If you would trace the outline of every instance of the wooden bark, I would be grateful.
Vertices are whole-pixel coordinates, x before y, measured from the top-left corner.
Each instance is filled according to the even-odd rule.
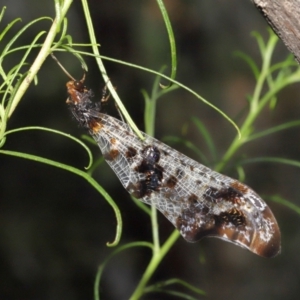
[[[274,31],[278,36],[285,44],[289,51],[293,53],[298,63],[300,63],[300,0],[252,0],[256,6],[261,12]]]

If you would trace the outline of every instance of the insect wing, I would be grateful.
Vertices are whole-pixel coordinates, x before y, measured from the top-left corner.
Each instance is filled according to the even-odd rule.
[[[145,140],[141,141],[131,130],[127,124],[108,115],[99,113],[99,121],[91,125],[91,133],[98,144],[107,162],[114,171],[128,192],[145,203],[155,205],[178,230],[187,241],[194,242],[204,237],[209,236],[217,237],[248,249],[256,254],[267,257],[272,257],[280,252],[280,232],[275,218],[267,205],[252,189],[236,180],[213,171],[152,137],[144,134]]]

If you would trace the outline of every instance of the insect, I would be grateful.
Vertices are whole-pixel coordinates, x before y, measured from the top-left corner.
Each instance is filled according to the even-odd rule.
[[[147,204],[155,206],[180,232],[187,241],[194,242],[206,237],[216,237],[233,243],[264,257],[272,257],[280,253],[280,231],[275,218],[267,204],[249,187],[236,180],[216,172],[190,158],[143,132],[144,141],[137,137],[126,123],[101,112],[100,104],[95,104],[90,100],[94,93],[84,86],[85,74],[81,80],[76,80],[67,73],[71,79],[66,85],[68,94],[67,103],[73,115],[82,127],[86,128],[99,146],[106,161],[115,173],[126,190],[135,197]]]

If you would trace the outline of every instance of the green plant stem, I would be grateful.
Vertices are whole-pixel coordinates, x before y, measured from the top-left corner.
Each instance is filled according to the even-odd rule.
[[[242,138],[240,139],[236,137],[230,146],[220,162],[215,168],[216,172],[221,172],[225,166],[232,157],[243,144],[248,141],[248,137],[251,133],[251,127],[256,119],[259,115],[262,110],[274,95],[282,89],[288,85],[293,83],[300,82],[300,69],[291,76],[277,85],[263,96],[257,105],[255,105],[256,109],[251,109],[248,115],[240,129],[241,134]],[[255,93],[255,97],[259,97],[263,85],[259,84],[258,87],[259,90]],[[260,75],[266,79],[266,74],[262,74]],[[254,101],[257,102],[256,98]]]
[[[274,51],[276,44],[278,40],[277,36],[273,34],[270,34],[270,38],[263,53],[260,54],[262,54],[263,60],[260,75],[258,78],[256,86],[254,91],[252,100],[250,104],[250,115],[253,113],[257,112],[258,104],[259,106],[259,101],[263,86],[266,79],[269,73],[269,71],[271,63],[272,55]],[[262,46],[260,46],[261,53],[262,51],[263,51]]]
[[[27,75],[24,79],[19,87],[18,91],[16,93],[8,114],[9,118],[11,116],[21,99],[31,83],[33,79],[36,75],[38,71],[49,54],[52,44],[60,27],[61,22],[68,10],[73,0],[64,0],[61,8],[60,15],[59,14],[60,20],[57,16],[54,20],[45,40],[34,62],[30,68]]]
[[[156,253],[154,250],[152,258],[149,264],[140,281],[134,292],[130,298],[130,300],[138,300],[143,295],[144,289],[147,284],[155,271],[162,260],[167,253],[177,240],[178,239],[180,235],[179,231],[175,230],[174,230],[167,240],[160,249],[160,251]]]
[[[158,75],[170,81],[178,87],[182,88],[188,92],[193,95],[205,104],[209,106],[216,111],[230,123],[231,123],[236,130],[240,138],[240,136],[241,136],[239,128],[235,122],[220,109],[207,100],[205,98],[198,94],[190,88],[189,88],[180,82],[176,80],[172,79],[172,78],[154,70],[147,68],[134,64],[119,60],[109,57],[101,55],[101,58],[106,60],[109,61],[117,63],[131,67],[148,72],[152,74]],[[79,50],[78,53],[80,53]]]
[[[111,206],[114,210],[117,221],[117,227],[115,239],[112,243],[107,243],[107,246],[116,246],[119,242],[121,236],[122,226],[122,221],[121,214],[118,207],[108,193],[100,186],[96,180],[92,178],[89,174],[83,171],[68,165],[50,160],[45,158],[29,154],[6,150],[0,150],[0,154],[3,154],[23,158],[35,161],[53,166],[66,170],[84,178],[86,180],[102,195]]]
[[[110,254],[105,260],[98,268],[94,284],[94,298],[95,300],[99,300],[100,298],[100,283],[101,277],[106,266],[111,260],[114,257],[119,253],[124,251],[125,250],[136,247],[147,247],[151,249],[152,249],[152,244],[148,242],[144,242],[142,241],[140,242],[134,242],[123,245],[119,247]]]
[[[160,76],[156,76],[151,93],[151,97],[149,97],[148,93],[142,89],[142,93],[144,97],[145,101],[144,119],[145,127],[145,131],[148,135],[153,136],[155,135],[155,124],[156,106],[158,98],[161,96],[158,90],[159,88],[159,84]],[[162,72],[164,68],[163,67],[160,71]]]
[[[157,210],[155,206],[156,205],[151,205],[151,218],[152,230],[153,246],[153,253],[154,257],[158,252],[159,254],[160,248],[159,231],[158,221],[157,216]]]
[[[150,99],[148,95],[145,91],[142,91],[143,94],[145,99],[145,110],[144,114],[145,132],[151,136],[154,136],[155,131],[154,128],[153,124],[155,124],[156,103],[156,99],[152,97]]]
[[[139,299],[142,295],[146,286],[163,258],[173,245],[179,236],[179,233],[176,229],[161,248],[160,246],[159,233],[157,210],[155,206],[151,204],[151,214],[152,234],[153,240],[152,257],[135,291],[130,299]],[[142,91],[145,99],[145,125],[146,133],[153,136],[154,135],[155,117],[156,109],[156,105],[158,98],[163,94],[159,92],[159,84],[160,76],[157,76],[153,85],[153,88],[151,93],[151,97],[149,97],[146,91]],[[171,87],[169,91],[173,88]]]
[[[215,170],[220,173],[224,168],[227,163],[243,144],[247,141],[248,137],[251,133],[251,129],[254,122],[259,115],[263,109],[273,96],[286,86],[290,84],[295,82],[300,81],[299,70],[297,71],[291,76],[277,84],[262,97],[261,96],[264,84],[270,75],[270,69],[272,54],[274,50],[276,43],[278,39],[275,35],[271,35],[268,43],[265,49],[265,53],[266,54],[262,53],[263,60],[261,72],[260,72],[250,105],[249,113],[240,129],[241,134],[241,138],[236,137],[233,141],[224,155],[222,160],[216,165]]]
[[[76,142],[83,147],[86,151],[88,155],[89,159],[89,163],[86,169],[88,169],[92,166],[93,162],[93,157],[91,152],[89,148],[80,140],[70,135],[60,131],[44,127],[38,126],[27,126],[29,127],[25,127],[13,129],[5,132],[4,137],[10,134],[17,133],[15,132],[20,132],[30,130],[40,130],[57,134],[68,138]]]
[[[116,90],[107,74],[105,67],[100,56],[99,47],[98,47],[94,31],[94,29],[89,9],[88,5],[87,0],[82,0],[82,4],[88,29],[89,35],[91,41],[93,53],[95,54],[96,61],[98,65],[103,78],[108,88],[118,107],[122,113],[124,117],[130,126],[140,139],[143,140],[144,138],[138,128],[133,121],[122,102],[117,93]]]
[[[166,9],[164,4],[162,0],[157,0],[158,7],[160,8],[163,19],[165,23],[168,34],[170,44],[171,64],[171,73],[170,77],[173,79],[175,79],[177,70],[177,63],[176,46],[175,39],[171,23]],[[161,87],[166,88],[170,86],[171,84],[170,82],[169,86],[163,86]]]

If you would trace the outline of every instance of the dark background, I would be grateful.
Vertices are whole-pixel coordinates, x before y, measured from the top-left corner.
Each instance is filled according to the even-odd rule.
[[[0,299],[93,299],[93,280],[98,266],[113,251],[104,244],[114,238],[116,221],[112,209],[96,191],[81,178],[62,170],[31,161],[2,155],[0,161]],[[166,4],[174,30],[178,52],[178,80],[195,90],[234,118],[246,103],[246,95],[252,93],[254,78],[245,63],[232,54],[237,50],[244,51],[260,63],[258,47],[250,32],[255,30],[267,37],[267,23],[249,0],[196,0],[192,1],[168,0]],[[153,282],[177,276],[205,290],[211,299],[298,299],[300,290],[300,231],[299,216],[293,211],[274,202],[269,202],[282,230],[282,254],[273,259],[264,259],[231,244],[215,239],[207,239],[192,245],[180,238],[154,274]],[[170,65],[168,38],[156,1],[121,0],[105,1],[89,1],[101,54],[158,70],[164,65]],[[38,85],[31,85],[9,122],[9,129],[33,125],[51,127],[79,137],[83,132],[73,120],[65,104],[67,96],[65,86],[67,79],[53,60],[49,57],[38,74]],[[200,118],[211,132],[221,157],[236,134],[232,126],[217,113],[182,90],[176,90],[159,101],[157,110],[156,137],[161,139],[166,135],[181,136],[183,126],[188,125],[187,138],[210,157],[203,140],[191,122],[192,115]],[[75,166],[82,169],[88,164],[87,155],[78,145],[58,135],[36,131],[28,131],[11,135],[7,139],[4,149],[34,154]],[[150,255],[149,250],[134,249],[121,253],[107,267],[100,287],[104,299],[128,299],[147,265]],[[299,169],[277,164],[258,163],[245,166],[246,182],[262,195],[278,194],[299,206]],[[151,221],[136,207],[111,170],[103,163],[94,176],[119,205],[124,223],[121,243],[140,240],[151,240]],[[138,126],[143,129],[143,100],[140,89],[151,90],[154,77],[146,73],[107,61],[106,68],[112,81]],[[299,127],[245,145],[238,155],[257,156],[279,156],[299,160]],[[22,26],[40,16],[54,16],[53,1],[13,0],[0,2],[8,7],[1,25],[1,30],[16,17],[22,18],[9,35],[11,38]],[[280,93],[279,102],[275,111],[264,110],[255,127],[262,130],[298,118],[300,107],[298,84]],[[88,42],[88,36],[80,2],[75,0],[68,14],[70,34],[75,42]],[[93,59],[88,58],[89,73],[87,83],[99,98],[104,84]],[[77,60],[70,54],[56,54],[74,77],[81,78],[82,70]],[[26,31],[18,43],[27,45],[40,30],[48,30],[52,24],[48,21],[44,21]],[[160,214],[159,219],[162,242],[173,231],[172,225]],[[276,60],[285,58],[288,53],[280,40],[275,55]],[[18,54],[10,56],[2,66],[6,70],[18,62]],[[194,154],[185,148],[175,145],[179,150],[199,160]],[[146,299],[174,299],[159,295],[151,295]],[[96,159],[102,155],[96,147],[92,147]],[[235,170],[227,169],[226,174],[237,177]],[[0,45],[1,49],[6,45],[7,37]],[[26,62],[33,63],[35,53]]]

